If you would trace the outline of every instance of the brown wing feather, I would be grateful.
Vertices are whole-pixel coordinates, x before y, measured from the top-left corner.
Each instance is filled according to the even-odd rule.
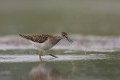
[[[31,35],[33,36],[20,35],[22,37],[28,40],[30,40],[34,42],[41,43],[45,42],[47,40],[48,36],[49,35]]]

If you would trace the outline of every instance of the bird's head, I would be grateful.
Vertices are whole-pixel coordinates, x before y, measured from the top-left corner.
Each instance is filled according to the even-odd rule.
[[[69,40],[68,34],[65,32],[61,32],[61,34],[62,38],[66,38],[66,41],[67,39],[70,43],[74,42],[70,39]]]

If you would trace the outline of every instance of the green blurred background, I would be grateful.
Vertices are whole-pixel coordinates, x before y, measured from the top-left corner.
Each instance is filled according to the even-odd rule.
[[[0,36],[12,35],[25,34],[29,34],[52,33],[58,33],[62,31],[65,31],[71,34],[91,35],[110,36],[120,36],[120,0],[0,0]],[[77,49],[81,48],[80,51],[75,51],[63,50],[59,49],[55,51],[50,51],[47,53],[51,53],[57,55],[58,53],[58,58],[54,60],[53,61],[43,57],[43,59],[47,60],[49,60],[44,62],[47,67],[48,65],[48,70],[46,67],[46,71],[49,71],[49,67],[50,68],[54,69],[60,73],[61,73],[61,76],[69,78],[68,80],[120,80],[120,45],[120,38],[114,37],[116,38],[103,37],[99,37],[89,36],[85,37],[77,36],[79,37],[75,37],[75,44],[70,48],[70,45],[68,45],[70,49],[79,48]],[[28,47],[30,46],[26,44],[22,46],[22,45],[19,44],[25,43],[15,37],[11,37],[1,38],[0,39],[0,74],[0,80],[27,80],[25,79],[21,79],[29,75],[30,71],[40,64],[40,62],[31,62],[33,61],[37,59],[39,58],[37,56],[34,60],[34,58],[33,54],[37,55],[37,51],[30,49],[32,50],[27,50],[23,49]],[[69,57],[69,55],[76,55],[81,55],[81,59],[77,61],[76,62],[77,58],[72,61],[72,57],[70,61],[68,61],[63,59],[65,57],[59,57],[59,55],[63,55]],[[86,53],[86,50],[91,50],[91,49],[96,52],[91,52],[87,51]],[[72,68],[74,73],[75,74],[71,75]],[[28,58],[24,57],[24,55],[28,55]],[[103,56],[97,57],[98,54]],[[57,48],[64,47],[64,45],[59,47]],[[60,60],[64,60],[62,61],[57,61],[57,59]],[[90,58],[89,60],[89,56],[94,56]],[[48,72],[46,72],[46,74],[51,74]],[[56,75],[52,76],[56,78]],[[20,62],[18,61],[23,61],[24,62]],[[104,52],[104,50],[106,51],[108,52]],[[13,62],[9,62],[12,61],[13,59]]]
[[[64,31],[71,33],[81,34],[86,35],[107,35],[118,36],[120,33],[120,1],[118,0],[0,0],[0,35],[5,35],[24,34],[43,33],[54,33]]]

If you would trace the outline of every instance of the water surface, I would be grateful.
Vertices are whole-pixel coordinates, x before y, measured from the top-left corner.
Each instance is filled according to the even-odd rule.
[[[27,57],[20,55],[21,56],[17,55],[16,57],[11,55],[12,56],[5,55],[7,56],[2,56],[0,59],[2,62],[0,62],[0,79],[3,80],[33,80],[37,78],[38,79],[46,80],[50,80],[51,77],[54,80],[73,80],[119,80],[120,78],[119,74],[120,74],[119,68],[120,66],[119,61],[120,63],[120,57],[119,52],[107,53],[103,53],[102,55],[96,52],[96,53],[89,54],[83,55],[79,55],[75,58],[72,57],[76,57],[74,55],[70,57],[69,55],[62,56],[56,55],[60,58],[56,59],[54,59],[50,57],[47,56],[43,57],[45,61],[41,63],[41,62],[38,61],[38,57],[36,56],[29,56]],[[67,59],[59,60],[61,58],[68,58],[72,60],[65,60]],[[32,57],[36,57],[37,58],[32,58]],[[29,59],[24,59],[27,58]],[[29,60],[32,59],[34,60]],[[92,55],[92,57],[90,56]],[[13,62],[12,60],[13,58]],[[2,61],[3,59],[4,61]]]

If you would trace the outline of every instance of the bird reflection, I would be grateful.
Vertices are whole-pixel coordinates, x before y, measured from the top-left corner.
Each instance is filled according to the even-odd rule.
[[[67,80],[67,78],[62,76],[58,71],[52,68],[47,66],[44,64],[39,64],[38,66],[33,68],[29,73],[27,80]]]

